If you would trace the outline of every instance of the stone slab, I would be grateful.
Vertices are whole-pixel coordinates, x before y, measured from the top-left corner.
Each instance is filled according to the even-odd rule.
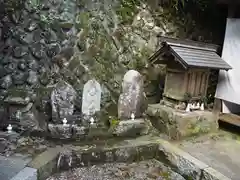
[[[132,120],[123,120],[118,123],[113,129],[113,134],[120,137],[135,137],[141,135],[145,135],[149,133],[149,131],[151,123],[149,121],[142,119],[136,119]]]
[[[240,141],[238,136],[223,131],[219,131],[218,133],[211,134],[192,139],[187,139],[179,143],[179,147],[193,156],[202,161],[223,174],[233,180],[239,180],[240,174],[240,160],[239,156],[240,148]]]
[[[203,173],[202,180],[231,180],[231,179],[225,176],[211,167],[207,167],[209,168],[205,168],[203,171]]]
[[[166,162],[177,168],[180,174],[189,177],[193,177],[193,179],[198,180],[200,180],[202,173],[202,171],[203,169],[208,167],[209,166],[205,164],[197,159],[193,157],[189,154],[174,146],[167,142],[168,141],[159,140],[159,149],[160,157],[164,157]]]
[[[60,152],[63,150],[62,147],[58,146],[54,148],[50,148],[44,152],[39,155],[28,164],[28,167],[32,168],[37,170],[38,178],[38,180],[44,180],[48,177],[55,172],[56,172],[57,166],[58,157]]]
[[[37,170],[33,168],[26,167],[23,169],[16,175],[12,178],[10,179],[13,180],[37,180]]]
[[[8,157],[0,156],[0,179],[3,180],[8,180],[12,178],[13,177],[25,167],[30,160],[28,159],[23,159],[19,157]]]
[[[154,158],[157,152],[157,144],[142,139],[140,140],[124,140],[114,144],[107,145],[108,143],[101,145],[96,145],[98,146],[93,145],[85,147],[78,146],[72,147],[67,147],[61,152],[59,156],[58,167],[59,170],[68,170],[74,168],[99,164],[109,163],[116,162],[133,162],[141,160],[152,159]]]
[[[158,140],[159,144],[160,161],[163,157],[165,161],[166,162],[176,168],[178,173],[185,177],[192,178],[195,180],[230,180],[230,179],[215,169],[211,167],[207,164],[198,159],[186,152],[164,140]]]
[[[170,139],[177,140],[183,139],[187,137],[193,136],[201,134],[205,134],[211,132],[216,132],[218,128],[217,118],[212,112],[206,111],[199,111],[187,112],[179,110],[174,109],[169,107],[158,104],[152,104],[148,106],[147,113],[152,123],[161,133],[165,133]]]

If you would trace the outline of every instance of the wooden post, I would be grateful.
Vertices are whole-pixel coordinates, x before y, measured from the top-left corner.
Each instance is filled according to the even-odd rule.
[[[214,101],[213,109],[213,113],[216,117],[218,122],[221,113],[222,111],[222,100],[217,98],[215,98]]]

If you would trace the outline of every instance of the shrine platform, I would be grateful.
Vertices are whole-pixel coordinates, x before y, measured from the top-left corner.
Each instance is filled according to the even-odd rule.
[[[148,107],[147,114],[154,127],[159,130],[160,133],[164,134],[171,140],[180,140],[189,137],[212,132],[216,132],[218,128],[217,116],[212,113],[213,112],[207,111],[198,111],[186,112],[183,110],[179,110],[166,106],[159,104],[150,104]]]

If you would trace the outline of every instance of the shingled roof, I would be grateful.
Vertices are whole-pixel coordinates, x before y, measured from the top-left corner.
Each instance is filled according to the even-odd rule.
[[[171,54],[175,56],[178,61],[182,64],[184,68],[195,67],[199,67],[215,69],[219,69],[228,70],[233,68],[221,58],[217,53],[218,46],[211,44],[201,43],[194,41],[189,41],[170,38],[162,37],[160,37],[160,39],[162,47],[151,57],[150,56],[150,61],[155,61],[159,55],[167,49]]]

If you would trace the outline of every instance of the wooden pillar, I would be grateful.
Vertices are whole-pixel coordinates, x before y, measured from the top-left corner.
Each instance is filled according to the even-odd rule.
[[[222,100],[217,98],[214,99],[213,111],[212,111],[215,116],[217,120],[218,121],[220,117],[220,115],[222,111]]]

